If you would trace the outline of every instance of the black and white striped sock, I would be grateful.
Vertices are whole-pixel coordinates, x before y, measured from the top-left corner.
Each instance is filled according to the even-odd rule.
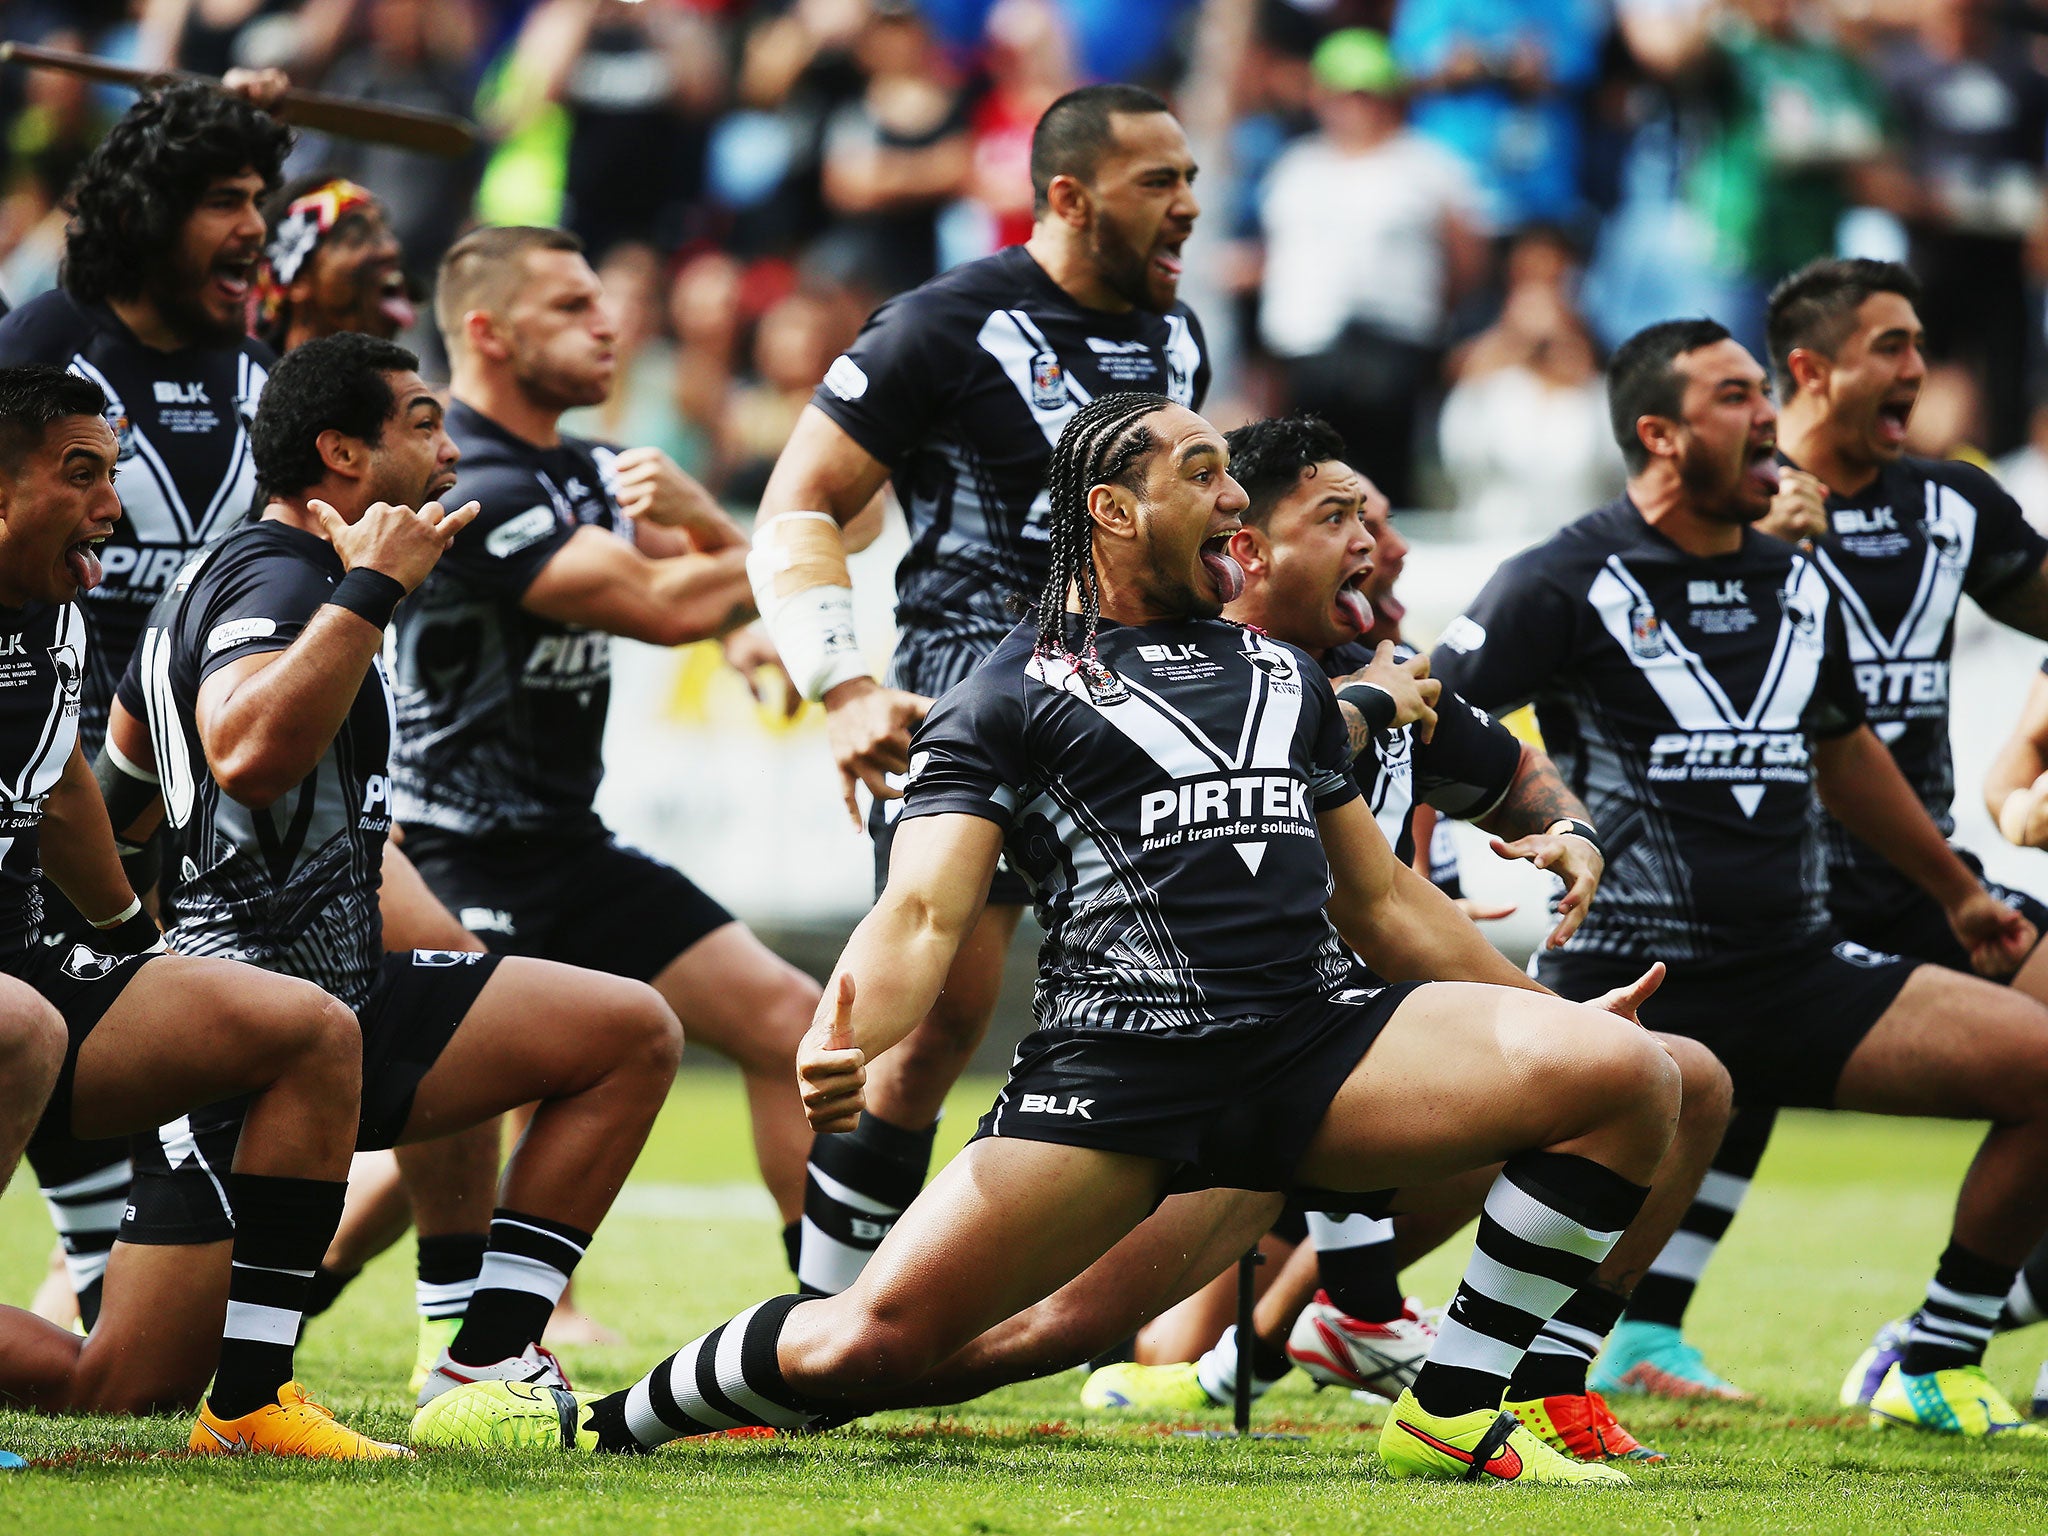
[[[487,1365],[515,1357],[542,1338],[549,1318],[591,1240],[591,1234],[543,1217],[501,1208],[493,1213],[488,1247],[464,1315],[463,1326],[449,1347],[450,1358],[465,1365]]]
[[[60,1241],[71,1286],[78,1299],[81,1320],[88,1331],[95,1325],[100,1306],[105,1269],[125,1212],[133,1175],[125,1138],[77,1143],[59,1143],[30,1155],[44,1201]]]
[[[1394,1257],[1395,1230],[1393,1221],[1359,1214],[1308,1212],[1305,1220],[1317,1253],[1320,1286],[1334,1306],[1352,1318],[1369,1322],[1389,1322],[1403,1315],[1405,1303]]]
[[[1474,1253],[1413,1390],[1425,1412],[1449,1417],[1499,1405],[1517,1367],[1540,1329],[1590,1278],[1646,1199],[1649,1190],[1588,1159],[1568,1154],[1530,1151],[1508,1159],[1486,1198]]]
[[[464,1316],[477,1286],[489,1244],[488,1236],[476,1233],[456,1233],[420,1237],[417,1241],[416,1280],[416,1308],[423,1321],[440,1321]]]
[[[235,1173],[229,1174],[229,1192],[235,1219],[229,1298],[219,1363],[208,1402],[216,1417],[234,1420],[277,1400],[278,1390],[292,1379],[294,1350],[314,1272],[338,1228],[346,1192],[346,1182]]]
[[[1972,1253],[1953,1240],[1941,1256],[1935,1277],[1930,1281],[1925,1302],[1911,1320],[1900,1370],[1915,1375],[1980,1364],[2016,1275],[2018,1266],[1999,1264]]]
[[[813,1295],[837,1295],[850,1287],[894,1224],[922,1188],[930,1161],[937,1124],[921,1131],[906,1130],[863,1111],[853,1132],[817,1136],[809,1159],[797,1274],[801,1291]]]
[[[1527,1401],[1556,1396],[1580,1395],[1586,1393],[1588,1372],[1625,1307],[1625,1297],[1590,1283],[1576,1291],[1538,1333],[1511,1380],[1507,1398],[1512,1401]]]
[[[813,1427],[827,1416],[822,1406],[809,1406],[785,1384],[777,1355],[779,1336],[792,1310],[812,1297],[787,1295],[761,1302],[665,1359],[633,1386],[593,1403],[590,1420],[601,1451],[645,1451],[677,1438],[745,1427],[767,1427],[788,1432]]]
[[[1998,1324],[1999,1331],[2009,1331],[2048,1320],[2048,1239],[2044,1239],[2033,1251],[2019,1271],[2008,1293]]]
[[[1627,1320],[1680,1327],[1699,1281],[1740,1206],[1766,1149],[1777,1113],[1774,1108],[1741,1108],[1737,1112],[1691,1206],[1629,1300],[1625,1314]]]

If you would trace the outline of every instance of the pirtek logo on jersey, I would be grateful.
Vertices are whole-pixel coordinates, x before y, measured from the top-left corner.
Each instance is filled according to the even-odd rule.
[[[1145,792],[1141,805],[1141,836],[1149,836],[1163,823],[1177,827],[1261,816],[1275,820],[1310,821],[1307,783],[1287,775],[1247,774],[1178,784],[1177,788]]]

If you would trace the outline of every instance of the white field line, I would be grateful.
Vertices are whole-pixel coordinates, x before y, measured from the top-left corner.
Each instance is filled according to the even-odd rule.
[[[611,1218],[713,1221],[774,1220],[778,1212],[764,1187],[757,1183],[734,1183],[710,1185],[636,1181],[627,1184],[612,1207]]]

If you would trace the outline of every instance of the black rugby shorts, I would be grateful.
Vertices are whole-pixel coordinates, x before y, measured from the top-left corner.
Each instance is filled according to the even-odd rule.
[[[1915,888],[1908,901],[1887,911],[1867,910],[1856,903],[1852,889],[1838,892],[1841,899],[1834,903],[1837,925],[1844,936],[1871,949],[1912,958],[1974,975],[1967,951],[1955,937],[1938,902]],[[2041,935],[2048,935],[2048,906],[2029,894],[1984,878],[1981,860],[1965,850],[1957,849],[1958,856],[1976,872],[1986,892],[2027,918]],[[2012,973],[1996,980],[2009,986],[2018,969]]]
[[[356,1013],[363,1032],[363,1093],[356,1150],[389,1149],[401,1134],[419,1086],[477,1000],[502,957],[474,952],[418,950],[385,956],[366,1002]],[[129,1206],[118,1236],[122,1242],[171,1246],[207,1243],[231,1238],[234,1230],[227,1185],[247,1100],[236,1100],[209,1107],[133,1139],[131,1153],[135,1171]]]
[[[1851,943],[1818,938],[1789,950],[1706,961],[1667,961],[1667,978],[1638,1012],[1646,1028],[1690,1038],[1707,1047],[1730,1072],[1737,1106],[1834,1108],[1836,1088],[1847,1061],[1897,996],[1919,962]],[[1541,954],[1536,979],[1568,999],[1584,1001],[1637,980],[1649,963],[1642,959],[1566,951]]]

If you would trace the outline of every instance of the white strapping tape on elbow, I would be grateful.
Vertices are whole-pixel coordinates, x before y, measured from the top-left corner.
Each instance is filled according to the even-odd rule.
[[[852,592],[841,529],[835,518],[822,512],[793,511],[765,520],[757,527],[746,565],[757,606],[789,674],[804,698],[815,701],[842,682],[870,675],[861,654],[853,621]]]

